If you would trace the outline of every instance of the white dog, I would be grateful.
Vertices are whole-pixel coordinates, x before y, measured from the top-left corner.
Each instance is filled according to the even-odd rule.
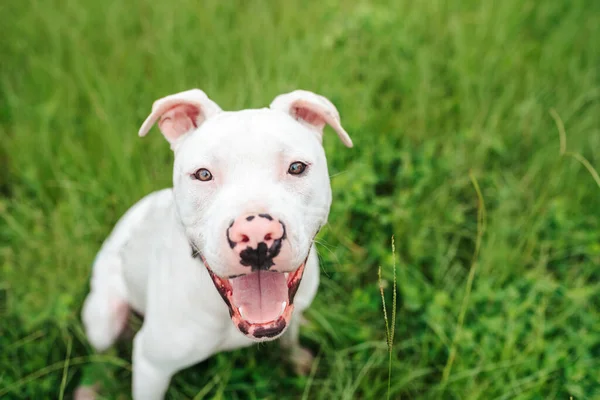
[[[311,355],[298,344],[299,318],[315,297],[319,279],[318,258],[312,241],[327,219],[331,201],[331,189],[322,139],[324,124],[332,126],[346,146],[351,147],[352,141],[341,125],[338,112],[332,103],[322,96],[300,90],[278,96],[268,108],[225,112],[202,91],[195,89],[158,99],[138,133],[143,137],[156,122],[174,152],[173,188],[152,193],[135,204],[121,219],[103,245],[94,263],[90,293],[85,302],[82,315],[88,339],[97,351],[103,351],[113,344],[125,326],[130,309],[144,315],[143,326],[134,338],[133,361],[133,397],[140,400],[163,399],[171,378],[177,371],[206,359],[217,352],[230,350],[281,337],[297,367],[310,367]]]

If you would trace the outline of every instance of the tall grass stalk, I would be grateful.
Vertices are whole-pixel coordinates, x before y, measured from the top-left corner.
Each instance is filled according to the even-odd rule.
[[[391,393],[391,378],[393,354],[393,347],[395,331],[396,313],[397,286],[396,271],[395,244],[393,235],[391,241],[392,241],[393,264],[392,268],[393,272],[392,297],[392,307],[391,324],[388,318],[387,310],[384,292],[384,288],[381,270],[381,265],[378,270],[378,281],[382,300],[383,312],[385,322],[386,334],[386,338],[388,349],[388,384],[387,397],[389,400]]]

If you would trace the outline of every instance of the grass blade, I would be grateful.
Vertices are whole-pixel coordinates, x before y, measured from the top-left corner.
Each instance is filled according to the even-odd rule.
[[[391,395],[391,377],[393,353],[393,346],[395,331],[396,313],[397,309],[396,305],[397,301],[397,280],[396,273],[395,250],[394,236],[392,236],[391,242],[392,240],[393,265],[392,270],[393,270],[392,301],[392,309],[391,322],[389,321],[388,316],[384,292],[384,288],[381,271],[381,265],[378,270],[378,279],[380,292],[382,300],[383,313],[384,317],[386,332],[386,340],[388,348],[388,378],[387,399],[389,399]]]

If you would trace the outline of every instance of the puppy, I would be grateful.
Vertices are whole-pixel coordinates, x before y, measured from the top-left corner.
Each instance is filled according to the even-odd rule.
[[[158,99],[138,132],[143,137],[156,122],[174,153],[173,187],[150,194],[131,207],[118,223],[103,245],[94,262],[90,292],[84,303],[82,317],[88,339],[98,352],[112,345],[124,328],[130,309],[144,315],[143,326],[134,338],[133,361],[133,398],[143,400],[164,398],[171,378],[177,371],[204,360],[214,354],[281,337],[298,369],[310,368],[312,356],[299,345],[299,318],[314,298],[319,280],[319,270],[314,238],[327,220],[331,202],[331,189],[322,139],[324,125],[330,125],[345,145],[352,148],[352,141],[341,125],[338,111],[330,101],[314,93],[299,90],[276,97],[269,108],[225,112],[201,90],[195,89]]]

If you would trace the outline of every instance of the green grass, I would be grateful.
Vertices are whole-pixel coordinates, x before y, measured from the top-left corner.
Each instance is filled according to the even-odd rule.
[[[193,87],[201,88],[226,110],[265,106],[278,94],[301,87],[327,95],[338,107],[356,148],[346,150],[329,129],[325,136],[334,196],[329,225],[319,234],[322,283],[301,338],[319,357],[310,377],[295,377],[273,344],[218,355],[175,376],[168,398],[279,399],[383,399],[389,394],[393,399],[600,399],[600,185],[596,170],[600,170],[600,2],[593,0],[414,1],[354,2],[179,1],[175,2],[67,0],[5,1],[0,6],[0,302],[0,397],[10,399],[68,398],[85,373],[104,376],[106,398],[128,398],[130,389],[130,341],[105,355],[93,355],[84,337],[79,317],[93,257],[119,217],[144,194],[170,185],[172,153],[157,131],[142,141],[135,134],[155,98]],[[393,264],[397,266],[398,299],[391,373],[377,269],[382,266],[384,295],[391,311]],[[397,241],[392,255],[391,236]]]

